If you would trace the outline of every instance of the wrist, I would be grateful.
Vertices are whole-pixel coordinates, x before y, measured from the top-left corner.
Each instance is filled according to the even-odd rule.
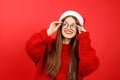
[[[50,30],[51,29],[47,29],[47,35],[50,36],[52,34]]]

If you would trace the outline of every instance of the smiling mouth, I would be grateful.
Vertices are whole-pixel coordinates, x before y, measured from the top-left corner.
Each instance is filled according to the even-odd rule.
[[[63,31],[67,34],[72,34],[74,32],[71,30],[65,30]]]

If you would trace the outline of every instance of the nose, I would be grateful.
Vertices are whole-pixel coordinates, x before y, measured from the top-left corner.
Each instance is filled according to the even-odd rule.
[[[68,29],[72,29],[71,26],[72,25],[68,25],[67,27]]]

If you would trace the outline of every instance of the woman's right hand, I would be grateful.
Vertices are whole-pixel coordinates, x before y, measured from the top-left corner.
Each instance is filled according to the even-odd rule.
[[[62,23],[61,21],[53,21],[50,25],[48,29],[47,28],[47,33],[49,37],[52,33],[53,33],[58,30],[58,29]]]

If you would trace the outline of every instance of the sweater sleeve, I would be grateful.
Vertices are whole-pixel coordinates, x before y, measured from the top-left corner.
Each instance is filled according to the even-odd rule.
[[[26,43],[25,47],[26,51],[31,58],[34,62],[36,64],[37,64],[40,58],[44,55],[46,48],[47,47],[48,48],[49,46],[49,49],[52,42],[54,40],[48,36],[46,30],[47,29],[44,29],[40,31],[40,32],[33,35],[31,37]]]
[[[88,75],[97,69],[99,65],[99,60],[96,56],[96,52],[95,51],[91,46],[91,42],[89,36],[89,32],[84,32],[82,33],[77,35],[77,39],[79,42],[78,50],[78,54],[80,58],[79,67],[79,71],[78,71],[81,76],[83,76],[83,77]]]

